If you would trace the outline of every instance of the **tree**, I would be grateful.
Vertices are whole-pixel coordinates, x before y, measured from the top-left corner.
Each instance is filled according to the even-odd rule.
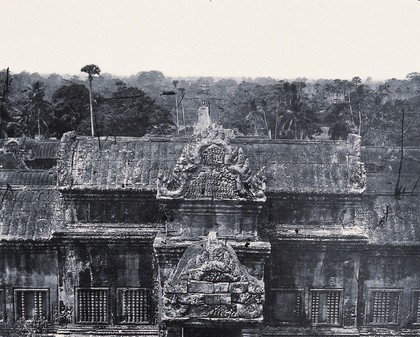
[[[177,133],[179,136],[179,127],[180,129],[179,121],[178,104],[178,96],[177,92],[178,80],[173,80],[172,83],[174,87],[175,91],[175,109],[176,117]]]
[[[10,128],[12,121],[12,117],[10,111],[10,105],[9,96],[12,80],[10,76],[9,68],[7,68],[5,72],[5,77],[1,86],[0,99],[0,138],[8,138],[8,132]]]
[[[356,76],[352,78],[352,81],[353,85],[357,86],[358,85],[362,82],[361,78],[357,76]]]
[[[284,109],[280,114],[280,118],[279,122],[280,126],[280,134],[282,138],[305,139],[309,139],[313,137],[313,135],[318,134],[321,132],[319,125],[319,121],[315,111],[309,104],[309,98],[304,89],[307,85],[303,82],[286,82],[283,84],[284,102]]]
[[[258,130],[261,128],[263,121],[260,117],[257,110],[258,103],[257,100],[259,96],[259,91],[261,86],[254,83],[242,82],[237,87],[232,98],[229,102],[229,106],[225,108],[226,112],[220,116],[222,125],[233,129],[235,128],[242,133],[247,134],[258,134]]]
[[[358,104],[358,111],[359,121],[358,130],[358,134],[361,135],[362,121],[362,113],[360,108],[360,104]],[[353,77],[352,82],[356,89],[356,93],[360,91],[358,89],[361,82],[362,82],[360,77],[356,76],[357,77]],[[353,118],[353,113],[352,109],[351,100],[352,95],[350,93],[349,96],[349,102],[350,110]]]
[[[418,72],[412,72],[406,75],[407,80],[408,79],[416,79],[420,78],[420,73]]]
[[[84,72],[88,74],[89,86],[89,97],[90,107],[91,127],[91,134],[93,138],[95,136],[94,127],[93,107],[92,98],[92,81],[94,77],[94,75],[99,75],[101,71],[99,67],[94,64],[89,64],[91,65],[87,65],[82,68],[81,67],[81,72]]]
[[[338,103],[330,106],[327,110],[327,115],[324,121],[329,127],[328,135],[329,133],[331,140],[343,140],[347,139],[348,134],[353,133],[355,130],[352,116],[349,108],[349,104],[345,103]]]
[[[55,91],[52,97],[53,111],[53,124],[52,128],[56,137],[59,138],[67,131],[76,131],[80,132],[79,127],[82,121],[89,119],[89,105],[88,101],[89,97],[89,90],[84,85],[76,84],[62,86]]]
[[[351,93],[352,101],[356,106],[358,113],[357,133],[362,136],[363,130],[363,119],[368,119],[367,117],[372,115],[377,107],[381,103],[381,99],[380,90],[376,91],[373,90],[368,86],[364,84],[359,84],[355,89],[355,91]]]
[[[177,90],[181,93],[181,97],[180,102],[182,114],[183,124],[182,128],[184,129],[184,134],[186,137],[186,132],[187,132],[186,128],[185,117],[185,110],[184,106],[185,90],[186,92],[185,88],[180,88]],[[179,125],[178,127],[178,133],[179,131]]]
[[[162,72],[154,70],[150,71],[146,71],[140,72],[135,75],[130,77],[127,82],[128,85],[142,89],[147,95],[154,97],[160,94],[163,90],[171,87],[171,83],[170,79],[166,78],[165,77]]]
[[[130,136],[139,137],[143,136],[147,133],[156,134],[165,134],[172,133],[175,129],[175,124],[171,121],[170,112],[156,105],[154,100],[147,95],[140,89],[132,87],[128,87],[121,81],[117,83],[117,91],[109,98],[98,99],[99,105],[97,114],[99,130],[100,134],[108,136]]]
[[[51,122],[52,116],[51,111],[52,109],[50,104],[44,99],[45,95],[45,90],[44,85],[40,82],[36,80],[28,89],[28,97],[22,113],[21,126],[24,133],[32,137],[37,133],[38,139],[41,139],[42,135],[47,136],[49,135],[49,126]]]

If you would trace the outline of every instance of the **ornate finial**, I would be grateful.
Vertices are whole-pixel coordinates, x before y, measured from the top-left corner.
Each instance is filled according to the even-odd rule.
[[[198,110],[197,115],[198,113],[198,119],[197,123],[195,127],[196,130],[207,128],[211,125],[211,122],[209,112],[209,108],[205,100],[203,100],[201,105]]]

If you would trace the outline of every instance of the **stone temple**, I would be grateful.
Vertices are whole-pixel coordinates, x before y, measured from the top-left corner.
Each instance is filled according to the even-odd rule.
[[[70,131],[60,141],[20,139],[3,141],[0,145],[0,336],[167,336],[176,337],[227,336],[231,337],[320,336],[419,336],[420,332],[420,201],[419,194],[420,148],[363,147],[359,136],[350,134],[346,141],[316,141],[274,140],[237,136],[233,131],[211,123],[206,106],[201,106],[195,134],[189,138],[80,137]]]

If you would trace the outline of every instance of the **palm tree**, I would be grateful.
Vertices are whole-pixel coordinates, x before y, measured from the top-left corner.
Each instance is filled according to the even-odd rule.
[[[358,92],[359,84],[361,84],[361,80],[359,76],[353,77],[352,82],[352,83],[355,87],[356,94]],[[358,113],[359,121],[358,130],[358,134],[361,135],[362,120],[362,116],[360,106],[360,104],[358,104]],[[351,109],[351,101],[350,99],[351,95],[349,95],[349,99],[350,107]]]
[[[48,102],[44,100],[45,90],[42,83],[37,81],[32,84],[32,86],[28,86],[28,97],[26,103],[23,107],[23,111],[19,111],[20,113],[20,123],[24,133],[28,134],[32,137],[37,135],[38,139],[41,139],[42,132],[42,128],[45,136],[48,130],[49,123],[52,117],[51,110],[51,106]],[[36,124],[36,130],[34,129]]]
[[[30,98],[33,105],[36,110],[37,114],[37,123],[38,139],[42,138],[41,137],[41,121],[44,126],[48,126],[47,120],[51,117],[48,113],[51,109],[51,106],[44,99],[45,94],[45,90],[42,85],[39,81],[38,81],[33,84],[32,90],[29,95]]]
[[[348,103],[338,103],[330,106],[327,110],[327,115],[324,120],[330,127],[328,132],[330,139],[335,140],[343,140],[347,139],[348,134],[354,133],[355,127],[351,113],[349,107]]]
[[[90,107],[91,127],[91,134],[93,138],[95,136],[94,129],[93,109],[92,98],[92,81],[94,77],[94,75],[100,75],[100,68],[94,64],[89,64],[91,65],[87,65],[82,68],[81,67],[81,72],[84,72],[88,74],[89,86],[89,93]]]
[[[175,109],[176,117],[177,133],[179,137],[179,120],[178,105],[178,101],[177,86],[179,82],[178,80],[173,80],[172,83],[174,87],[175,91]]]
[[[7,103],[0,100],[0,139],[4,139],[8,138],[8,132],[10,125],[11,117]]]
[[[183,123],[184,133],[186,137],[186,127],[185,118],[184,101],[185,92],[185,88],[181,88],[177,89],[181,92],[181,101],[180,101],[182,113]]]
[[[10,79],[10,75],[9,68],[7,68],[6,73],[6,77],[3,84],[1,88],[0,97],[0,139],[8,137],[8,131],[12,117],[10,113],[10,106],[9,95],[12,79]]]
[[[308,98],[306,94],[303,90],[306,86],[304,82],[297,82],[289,83],[284,83],[285,100],[284,111],[282,112],[279,123],[280,123],[282,136],[288,138],[300,139],[311,138],[315,134],[320,132],[317,118],[314,111],[310,108]]]

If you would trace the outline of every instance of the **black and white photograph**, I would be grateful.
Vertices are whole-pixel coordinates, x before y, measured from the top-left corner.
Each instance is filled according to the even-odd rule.
[[[0,0],[0,337],[420,337],[420,0]]]

